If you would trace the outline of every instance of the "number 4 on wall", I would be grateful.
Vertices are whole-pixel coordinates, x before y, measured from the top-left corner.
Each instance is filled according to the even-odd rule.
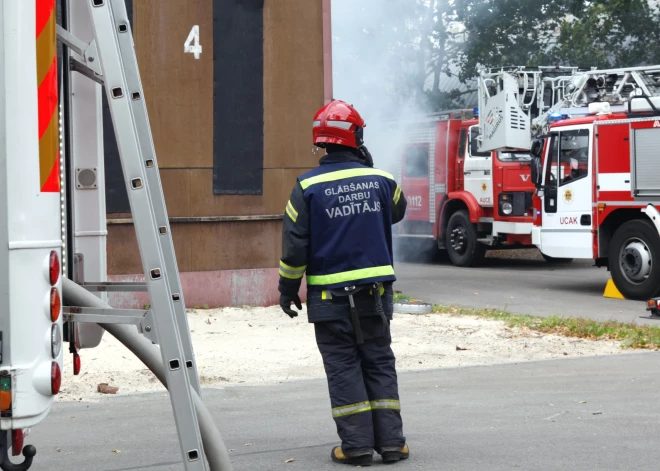
[[[191,30],[184,44],[184,53],[193,53],[195,58],[195,59],[199,59],[202,52],[202,47],[199,43],[199,25],[194,25]]]

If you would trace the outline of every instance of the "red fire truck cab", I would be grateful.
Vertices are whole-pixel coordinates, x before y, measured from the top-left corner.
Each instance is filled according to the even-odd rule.
[[[660,295],[660,214],[657,208],[660,198],[660,166],[658,162],[660,143],[660,114],[649,97],[639,97],[647,100],[650,106],[637,105],[644,112],[610,113],[560,120],[551,125],[547,134],[536,148],[534,167],[540,169],[543,161],[542,173],[535,170],[533,178],[538,186],[538,213],[532,233],[534,242],[545,255],[595,260],[597,266],[607,267],[617,288],[626,298],[646,300]]]
[[[427,119],[407,124],[405,130],[405,140],[397,168],[399,180],[408,203],[407,215],[404,220],[393,228],[393,236],[398,239],[414,238],[433,239],[441,251],[445,249],[453,265],[465,267],[477,265],[489,249],[521,248],[532,247],[531,232],[534,220],[533,198],[535,189],[531,176],[531,156],[527,150],[519,153],[499,152],[479,152],[477,142],[480,131],[474,110],[459,110],[431,116]]]

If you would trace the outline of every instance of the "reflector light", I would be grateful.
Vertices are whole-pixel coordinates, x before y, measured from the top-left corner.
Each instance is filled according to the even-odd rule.
[[[49,264],[50,281],[51,285],[55,285],[58,282],[60,273],[60,266],[59,259],[58,255],[56,251],[51,251],[50,255]]]
[[[7,375],[0,376],[0,411],[5,412],[10,412],[11,410],[12,403],[11,380],[11,376]]]
[[[24,435],[23,430],[20,429],[16,430],[12,430],[12,456],[19,456],[22,451],[24,443]]]
[[[73,360],[73,371],[74,375],[78,375],[80,373],[81,367],[81,361],[80,357],[78,353],[74,353]]]
[[[25,435],[23,435],[23,430],[17,429],[19,430],[11,430],[11,452],[12,456],[16,456],[20,455],[23,450],[23,443],[25,440]]]
[[[51,352],[53,359],[56,359],[59,355],[61,351],[62,341],[62,337],[59,325],[54,323],[51,327]]]
[[[52,362],[51,369],[51,394],[55,395],[59,393],[60,388],[61,384],[61,371],[58,362]]]
[[[656,299],[652,299],[647,301],[647,310],[653,310],[657,309],[657,301]]]
[[[61,298],[58,289],[52,286],[50,296],[50,316],[52,322],[56,322],[59,318],[61,310]]]

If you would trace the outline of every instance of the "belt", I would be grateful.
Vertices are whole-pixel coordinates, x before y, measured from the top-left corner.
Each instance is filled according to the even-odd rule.
[[[370,286],[373,292],[376,311],[381,317],[383,324],[383,336],[388,339],[388,322],[384,310],[380,293],[380,289],[383,283],[372,283],[374,284],[366,285],[349,286],[342,288],[329,290],[333,296],[348,296],[351,314],[351,319],[356,339],[357,344],[363,344],[364,340],[362,331],[359,320],[359,316],[355,304],[353,295]]]

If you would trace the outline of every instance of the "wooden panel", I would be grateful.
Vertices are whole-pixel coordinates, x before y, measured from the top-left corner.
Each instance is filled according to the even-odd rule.
[[[142,0],[134,2],[134,23],[135,43],[154,142],[160,168],[203,167],[213,167],[213,69],[212,4],[211,0],[189,0],[185,2],[156,0]],[[203,51],[198,60],[191,53],[184,53],[184,43],[194,25],[199,25],[200,42]]]
[[[281,221],[266,221],[262,222],[181,223],[175,223],[171,225],[178,265],[181,272],[190,271],[207,271],[277,267],[281,251]],[[139,274],[143,272],[133,226],[130,224],[108,225],[108,275]]]
[[[168,215],[171,217],[186,217],[191,214],[190,189],[190,170],[184,169],[161,169],[160,174]]]
[[[137,241],[133,224],[109,224],[108,229],[107,248],[108,258],[107,262],[108,268],[108,275],[125,274],[139,274],[143,273]],[[191,243],[190,230],[193,225],[181,224],[172,224],[172,233],[179,271],[191,271]]]
[[[194,233],[191,240],[193,249],[192,264],[193,271],[203,271],[260,268],[270,268],[278,266],[278,262],[281,255],[281,221],[266,221],[261,222],[204,223],[194,224]]]
[[[313,151],[312,136],[312,123],[314,114],[323,104],[323,69],[322,2],[306,0],[279,0],[264,2],[264,168],[290,168],[315,166],[323,151]]]
[[[264,171],[264,187],[265,199],[264,206],[267,214],[283,214],[285,206],[290,196],[292,190],[296,182],[296,178],[307,170],[305,169],[270,169]]]
[[[248,215],[283,214],[284,208],[298,175],[304,173],[306,169],[270,169],[264,171],[264,195],[254,196],[213,195],[211,191],[212,183],[212,170],[191,170],[190,194],[190,216],[196,217],[203,216],[227,216]]]
[[[263,205],[264,195],[214,195],[212,191],[213,185],[213,169],[202,170],[191,170],[191,212],[190,216],[215,216],[238,215],[257,215],[264,214],[264,209]]]

